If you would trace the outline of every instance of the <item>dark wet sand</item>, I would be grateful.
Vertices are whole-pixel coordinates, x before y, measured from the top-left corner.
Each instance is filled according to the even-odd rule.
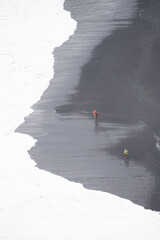
[[[160,210],[160,156],[156,148],[153,133],[159,134],[159,121],[160,99],[159,90],[160,86],[159,81],[160,72],[159,68],[160,52],[160,46],[159,42],[160,34],[160,3],[157,1],[148,1],[140,0],[136,17],[128,28],[121,28],[108,37],[99,45],[93,51],[91,60],[81,68],[80,81],[75,91],[71,94],[69,103],[64,105],[60,105],[61,97],[57,97],[54,91],[54,83],[53,81],[40,100],[34,107],[34,112],[27,118],[25,122],[17,131],[24,132],[29,134],[38,140],[37,144],[29,152],[31,156],[36,162],[38,167],[64,177],[72,181],[79,182],[83,184],[86,188],[99,190],[109,192],[132,201],[135,203],[154,210]],[[65,50],[70,49],[74,52],[74,47],[68,40],[68,43],[59,48],[54,51],[55,57],[55,73],[54,80],[61,78],[60,73],[64,76],[69,66],[62,62],[58,59],[65,61],[61,56]],[[97,126],[95,126],[91,113],[96,108],[100,114],[100,118]],[[124,161],[122,154],[124,147],[128,148],[131,154],[128,161]],[[69,77],[75,78],[74,66],[76,65],[76,61],[71,61]],[[65,71],[61,72],[61,65]],[[65,89],[60,93],[63,95]]]

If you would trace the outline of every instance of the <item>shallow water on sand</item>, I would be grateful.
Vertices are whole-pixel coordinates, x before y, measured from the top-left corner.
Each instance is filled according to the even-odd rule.
[[[117,30],[113,35],[103,41],[103,35],[108,37],[111,32],[109,27],[109,32],[104,31],[109,26],[104,17],[96,15],[96,21],[89,22],[90,32],[86,22],[87,18],[80,18],[79,13],[73,12],[78,10],[72,1],[66,1],[66,8],[73,7],[72,15],[77,21],[79,20],[77,29],[74,35],[62,46],[54,50],[55,64],[54,68],[55,72],[54,78],[49,87],[44,93],[40,101],[33,107],[35,111],[27,118],[25,123],[17,130],[29,134],[38,140],[37,144],[30,152],[31,156],[36,162],[38,167],[42,168],[73,181],[81,182],[85,187],[109,192],[128,199],[147,208],[159,210],[160,189],[159,180],[159,156],[155,151],[155,141],[153,138],[153,129],[138,121],[146,122],[155,126],[157,120],[158,104],[152,96],[152,89],[148,89],[148,85],[144,86],[146,78],[149,84],[148,72],[152,72],[153,68],[149,68],[152,56],[152,47],[158,37],[158,28],[155,29],[155,18],[148,19],[148,9],[146,11],[141,11],[130,27]],[[96,128],[91,118],[90,113],[96,108],[104,120]],[[125,162],[122,158],[122,149],[127,147],[131,153],[129,160]],[[115,26],[119,27],[120,22],[112,20],[110,22],[114,29]],[[101,23],[101,33],[94,25]],[[101,42],[101,44],[93,51],[93,48]],[[78,82],[80,80],[78,87],[74,89]],[[130,10],[134,12],[133,5]],[[149,22],[154,20],[154,25]],[[105,9],[101,12],[105,14]],[[145,7],[145,1],[139,1],[144,3]],[[71,3],[70,7],[67,3]],[[83,3],[80,7],[84,7]],[[152,32],[156,33],[152,36]],[[90,36],[94,33],[94,37]],[[124,122],[128,122],[127,126]]]
[[[48,119],[46,123],[41,113],[37,116],[39,120],[39,128],[34,120],[30,119],[35,125],[32,126],[32,135],[36,135],[39,141],[29,152],[31,156],[37,164],[38,167],[59,175],[71,181],[82,183],[84,187],[91,189],[109,192],[117,195],[121,197],[129,199],[135,203],[147,207],[152,193],[152,186],[154,183],[154,177],[139,163],[135,163],[132,158],[132,156],[126,160],[123,159],[123,151],[119,158],[108,151],[115,146],[129,135],[133,135],[138,131],[143,131],[144,126],[143,124],[129,125],[97,122],[99,123],[95,125],[94,120],[88,118],[88,114],[79,115],[73,114],[69,115],[65,114],[60,114],[53,112]],[[34,119],[34,114],[31,115]]]

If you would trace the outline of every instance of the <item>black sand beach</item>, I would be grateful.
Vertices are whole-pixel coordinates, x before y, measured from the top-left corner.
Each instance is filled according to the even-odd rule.
[[[160,158],[156,136],[160,135],[159,127],[160,99],[160,85],[159,81],[160,71],[159,65],[160,59],[160,2],[139,0],[135,16],[127,27],[121,23],[119,27],[97,45],[89,56],[85,55],[81,59],[75,53],[80,47],[80,33],[82,25],[75,35],[59,48],[54,49],[55,64],[54,68],[55,74],[50,86],[44,93],[40,101],[33,106],[34,111],[16,131],[29,134],[38,140],[35,146],[29,152],[39,168],[44,169],[72,181],[82,183],[86,188],[108,192],[130,200],[135,203],[154,210],[160,211]],[[65,8],[72,13],[72,17],[77,20],[71,1],[65,1]],[[100,116],[97,127],[94,123],[92,113],[95,108],[99,111]],[[123,158],[123,148],[129,148],[130,156],[126,162]],[[78,85],[74,83],[74,78],[79,79]],[[63,81],[68,82],[68,86],[63,85]],[[77,68],[78,62],[81,67]],[[66,104],[63,103],[66,98]]]

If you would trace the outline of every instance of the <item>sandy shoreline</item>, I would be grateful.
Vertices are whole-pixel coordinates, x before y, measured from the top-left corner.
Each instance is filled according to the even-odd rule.
[[[85,64],[91,55],[90,45],[98,46],[97,35],[93,30],[98,30],[99,38],[103,35],[107,21],[103,22],[101,16],[97,16],[101,23],[92,14],[90,23],[92,34],[96,37],[90,41],[90,35],[83,34],[83,38],[87,36],[87,43],[84,51],[82,43],[84,39],[80,38],[84,19],[75,34],[76,24],[70,13],[63,9],[64,0],[30,1],[7,0],[1,2],[0,13],[1,36],[0,51],[1,68],[0,95],[1,100],[0,109],[1,114],[0,137],[1,146],[0,151],[0,220],[1,224],[0,231],[0,239],[47,240],[55,239],[60,240],[80,240],[84,239],[91,240],[121,239],[125,240],[142,239],[148,240],[152,239],[159,240],[160,232],[160,216],[158,212],[147,210],[127,200],[103,191],[114,192],[127,198],[123,189],[133,201],[141,200],[138,193],[133,191],[131,197],[131,190],[129,184],[138,186],[140,195],[145,191],[143,196],[146,200],[146,181],[151,180],[151,175],[145,174],[144,168],[131,161],[125,162],[115,154],[114,147],[118,140],[131,135],[137,128],[142,130],[145,126],[141,122],[137,124],[115,123],[100,120],[96,127],[90,111],[70,112],[58,113],[58,108],[70,99],[70,94],[74,92],[72,82],[76,85],[80,72],[80,64]],[[99,13],[103,15],[103,20],[111,20],[115,13],[119,13],[122,19],[127,18],[131,19],[136,5],[134,0],[121,0],[81,1],[65,0],[80,11],[76,6],[77,2],[82,9],[83,17],[88,16],[84,10],[99,9]],[[145,188],[137,184],[145,179]],[[51,54],[56,47],[55,54],[56,58]],[[101,188],[102,191],[89,190]],[[86,9],[86,2],[91,6]],[[85,33],[88,31],[88,23],[86,26]],[[73,182],[82,182],[87,189],[81,184]],[[50,81],[55,71],[54,79]],[[107,7],[108,16],[104,7]],[[95,23],[99,24],[94,28]],[[155,134],[158,143],[159,139]],[[77,56],[77,46],[79,51]]]
[[[159,176],[158,172],[160,168],[159,159],[159,154],[156,148],[156,141],[154,137],[155,132],[159,134],[158,126],[159,124],[159,95],[157,89],[159,89],[159,82],[158,77],[160,73],[157,67],[160,59],[156,53],[159,49],[157,42],[160,36],[159,25],[159,11],[160,5],[152,1],[147,2],[143,1],[139,1],[139,8],[135,19],[129,28],[116,30],[112,36],[104,40],[101,45],[97,46],[94,51],[92,59],[82,69],[80,82],[77,88],[78,92],[72,96],[72,104],[58,108],[59,112],[76,112],[84,111],[88,112],[92,109],[98,109],[101,121],[121,123],[128,123],[132,124],[142,122],[146,127],[141,131],[133,132],[132,136],[127,137],[115,146],[110,148],[109,152],[119,157],[124,147],[130,149],[132,156],[132,161],[141,165],[155,177],[155,183],[153,180],[148,199],[148,203],[144,206],[155,210],[159,210],[160,189],[159,184]]]
[[[87,188],[100,190],[109,192],[128,199],[147,208],[158,210],[160,209],[159,201],[160,191],[158,174],[157,176],[154,163],[150,164],[149,160],[157,157],[154,147],[154,139],[152,139],[152,128],[144,128],[140,121],[145,122],[154,128],[157,123],[157,102],[150,97],[142,86],[142,81],[146,78],[148,71],[152,72],[152,69],[148,67],[152,54],[152,48],[158,33],[154,33],[155,26],[151,24],[156,20],[156,16],[153,21],[150,17],[155,14],[156,6],[153,9],[148,18],[148,8],[140,1],[142,4],[133,23],[127,28],[116,30],[113,35],[103,41],[93,52],[91,60],[82,68],[80,82],[75,93],[71,98],[70,104],[60,106],[60,98],[56,98],[54,94],[54,84],[51,84],[49,88],[44,94],[40,102],[34,106],[34,113],[29,116],[18,131],[28,133],[38,140],[37,144],[30,152],[31,156],[36,162],[38,167],[64,177],[72,181],[80,182]],[[127,167],[122,158],[121,151],[126,144],[132,153],[132,157]],[[100,113],[100,124],[95,129],[91,111],[96,108]],[[55,58],[57,62],[64,50],[64,46],[55,50]],[[58,62],[55,68],[55,78],[58,77],[61,65]],[[76,61],[71,62],[71,69],[76,66]],[[147,56],[145,50],[151,54]],[[74,78],[75,71],[71,76]],[[144,139],[149,139],[145,143]],[[53,111],[55,106],[56,112]]]

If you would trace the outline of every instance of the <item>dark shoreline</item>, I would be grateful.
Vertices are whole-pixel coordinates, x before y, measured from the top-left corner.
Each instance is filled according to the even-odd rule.
[[[121,28],[113,32],[112,36],[106,38],[101,44],[96,47],[92,53],[92,57],[89,62],[82,67],[80,81],[74,93],[70,96],[70,103],[62,106],[56,105],[52,98],[54,84],[52,84],[42,97],[41,101],[34,106],[34,113],[29,116],[24,123],[17,131],[29,134],[38,140],[34,148],[30,149],[30,155],[36,162],[38,167],[64,177],[72,181],[80,182],[87,188],[100,190],[109,192],[128,199],[147,208],[160,211],[160,179],[159,172],[160,168],[159,159],[159,155],[155,148],[155,140],[153,137],[153,131],[158,134],[157,130],[159,125],[159,96],[157,93],[160,86],[158,80],[160,73],[158,66],[160,58],[154,49],[160,36],[160,31],[157,12],[160,8],[160,3],[153,1],[148,1],[140,0],[137,15],[133,20],[131,25],[127,28]],[[110,146],[109,138],[116,133],[119,134],[119,126],[130,128],[140,122],[144,122],[148,125],[142,130],[133,130],[133,136],[127,135],[118,142]],[[122,149],[127,146],[131,152],[131,158],[126,168],[121,155]],[[58,61],[64,49],[63,46],[55,50],[55,55],[57,63],[55,67],[55,77],[58,77]],[[92,120],[92,111],[96,108],[100,114],[100,123],[96,128]],[[56,112],[53,119],[53,105],[56,106]],[[154,87],[150,81],[153,71]],[[71,63],[74,73],[74,68],[76,62]],[[115,127],[113,124],[104,125],[109,122],[116,123]],[[159,49],[159,44],[156,49]],[[151,178],[148,183],[148,178]]]
[[[156,141],[153,133],[160,134],[159,126],[160,118],[160,71],[159,67],[160,59],[160,5],[157,1],[145,1],[143,0],[139,2],[139,7],[137,14],[130,27],[126,28],[121,28],[115,31],[113,35],[107,38],[98,46],[94,50],[92,58],[82,69],[80,82],[77,88],[77,93],[72,96],[71,104],[61,106],[56,110],[60,113],[77,112],[85,111],[88,112],[92,109],[99,109],[101,121],[105,122],[128,123],[132,124],[138,122],[144,122],[147,126],[143,131],[134,136],[127,138],[112,148],[106,150],[112,154],[120,156],[122,149],[127,146],[131,150],[133,161],[141,164],[150,172],[155,176],[155,182],[153,186],[153,192],[147,207],[159,211],[160,207],[160,155],[156,148]]]
[[[139,10],[137,10],[137,16],[132,20],[132,24],[126,28],[126,27],[115,30],[113,34],[102,41],[102,43],[96,47],[92,53],[92,58],[82,67],[80,79],[78,86],[76,88],[76,93],[72,95],[70,103],[56,108],[59,113],[79,112],[84,111],[90,112],[91,109],[98,109],[101,114],[101,121],[105,121],[133,123],[139,121],[144,121],[147,125],[155,126],[159,119],[159,114],[160,108],[159,103],[160,99],[159,94],[160,86],[159,82],[160,70],[158,69],[160,57],[159,58],[160,44],[156,47],[157,53],[153,51],[156,44],[160,37],[159,23],[157,17],[158,8],[156,8],[156,4],[152,5],[152,1],[147,1],[147,4],[143,3],[146,1],[142,0],[139,3]],[[153,8],[151,12],[149,12],[151,6]],[[157,26],[153,24],[157,21]]]

